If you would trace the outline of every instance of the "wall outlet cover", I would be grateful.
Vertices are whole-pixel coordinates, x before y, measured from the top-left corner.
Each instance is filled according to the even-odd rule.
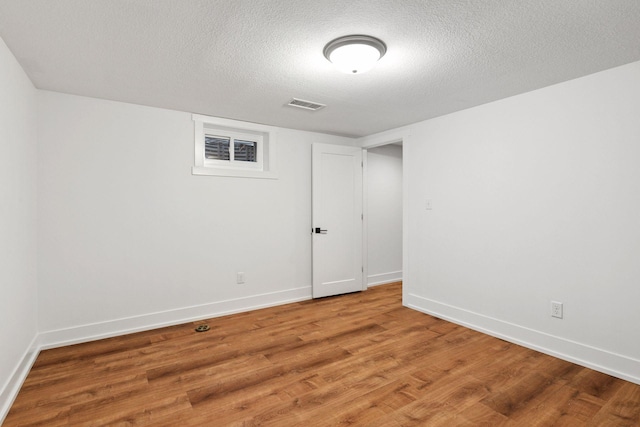
[[[554,317],[562,319],[563,317],[563,303],[554,301],[552,301],[551,304],[551,316]]]

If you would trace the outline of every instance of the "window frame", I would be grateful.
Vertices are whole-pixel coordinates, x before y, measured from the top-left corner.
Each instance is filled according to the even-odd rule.
[[[236,177],[278,179],[276,167],[276,128],[270,126],[193,114],[192,118],[194,122],[195,161],[192,170],[192,175],[202,175]],[[205,153],[205,135],[230,138],[230,160],[207,159]],[[255,141],[257,145],[256,152],[257,162],[235,161],[234,140],[242,140]]]
[[[208,136],[229,139],[229,160],[211,159],[206,158],[206,153],[204,157],[203,167],[207,167],[237,169],[241,168],[263,170],[263,154],[264,144],[262,135],[251,133],[242,133],[235,131],[216,129],[208,129],[205,125],[203,139],[203,150],[205,146],[204,140]],[[237,140],[254,142],[257,144],[256,151],[256,162],[249,162],[235,160],[235,145]]]

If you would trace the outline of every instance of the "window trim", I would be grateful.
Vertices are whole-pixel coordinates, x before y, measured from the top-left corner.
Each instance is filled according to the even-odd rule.
[[[275,179],[278,179],[276,156],[277,151],[276,138],[276,128],[269,126],[252,123],[193,114],[192,119],[194,123],[194,144],[195,152],[194,165],[192,169],[192,175],[198,175]],[[230,162],[225,160],[214,160],[205,158],[205,135],[225,136],[231,136],[236,139],[259,139],[257,153],[259,161],[255,163],[239,161]]]

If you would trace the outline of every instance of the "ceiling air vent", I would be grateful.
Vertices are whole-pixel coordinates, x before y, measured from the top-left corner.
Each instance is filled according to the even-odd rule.
[[[298,99],[294,98],[286,105],[290,106],[304,109],[314,111],[318,110],[326,106],[326,105],[314,102]]]

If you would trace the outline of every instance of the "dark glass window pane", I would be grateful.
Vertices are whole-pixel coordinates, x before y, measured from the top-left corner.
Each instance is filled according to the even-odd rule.
[[[224,160],[230,160],[230,155],[229,151],[230,139],[228,138],[213,136],[205,135],[205,159]]]
[[[234,161],[253,162],[257,162],[257,142],[253,141],[241,140],[236,139],[234,142]]]

